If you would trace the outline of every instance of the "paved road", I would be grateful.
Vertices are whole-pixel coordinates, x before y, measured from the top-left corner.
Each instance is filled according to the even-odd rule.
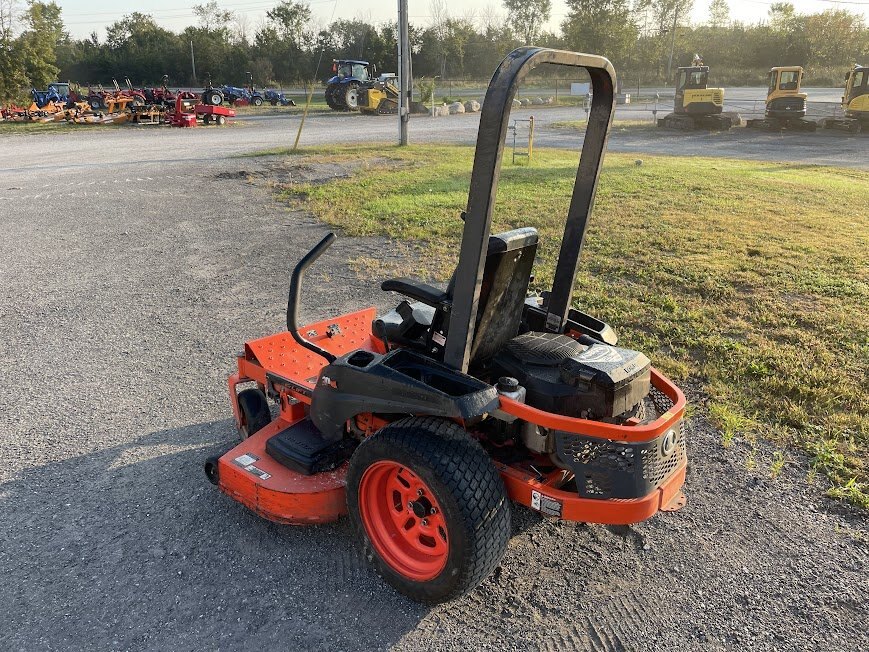
[[[268,189],[243,180],[280,162],[227,156],[288,141],[294,121],[263,121],[238,129],[149,132],[132,129],[0,139],[0,349],[6,380],[0,390],[0,648],[6,650],[396,649],[667,650],[836,650],[869,648],[865,587],[867,520],[820,497],[820,487],[806,485],[804,460],[795,460],[774,483],[764,469],[773,452],[761,446],[754,456],[758,470],[748,472],[745,447],[724,448],[704,418],[703,398],[692,391],[690,507],[628,529],[541,522],[528,512],[516,511],[516,531],[501,569],[470,596],[432,610],[409,603],[384,586],[360,558],[347,522],[306,529],[268,524],[215,490],[204,479],[201,460],[235,441],[224,383],[243,341],[282,328],[288,269],[326,230],[318,222],[276,203]],[[342,237],[312,272],[304,304],[311,320],[372,302],[383,309],[391,300],[347,266],[347,259],[393,255],[387,242]],[[377,120],[333,118],[314,121],[308,137],[347,130],[355,141],[392,126]],[[414,124],[417,139],[443,123],[451,125],[454,140],[471,137],[474,117]]]
[[[45,185],[50,186],[59,172],[75,171],[92,181],[102,180],[105,167],[125,171],[125,177],[139,177],[141,171],[151,165],[159,166],[182,161],[194,166],[208,166],[217,160],[258,150],[292,146],[300,120],[299,116],[263,115],[240,119],[237,126],[222,128],[177,129],[133,126],[97,131],[93,128],[76,132],[0,136],[0,146],[3,150],[0,172],[9,178],[30,179],[40,170]],[[610,150],[616,151],[696,156],[715,156],[847,166],[869,169],[866,135],[850,136],[841,132],[795,133],[769,133],[744,129],[723,133],[617,130],[610,137]],[[369,117],[354,115],[323,114],[308,117],[301,141],[303,145],[380,141],[397,142],[397,119],[389,116]],[[418,143],[474,143],[479,119],[478,113],[437,118],[417,117],[411,122],[411,140]],[[530,109],[515,110],[516,117],[535,115],[537,146],[580,148],[582,139],[581,133],[552,128],[553,123],[585,118],[585,111],[576,108]],[[649,114],[638,115],[622,107],[617,115],[619,119],[649,119]]]

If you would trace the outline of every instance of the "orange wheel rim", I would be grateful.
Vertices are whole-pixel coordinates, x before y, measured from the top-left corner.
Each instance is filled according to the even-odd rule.
[[[446,565],[449,549],[447,528],[440,505],[429,487],[414,473],[406,467],[394,461],[379,461],[364,471],[359,488],[359,504],[361,519],[372,545],[383,560],[396,572],[413,581],[428,581],[439,575]]]

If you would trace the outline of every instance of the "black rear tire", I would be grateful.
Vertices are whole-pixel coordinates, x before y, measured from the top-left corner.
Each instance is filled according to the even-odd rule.
[[[223,104],[224,100],[223,94],[220,91],[214,90],[203,93],[203,103],[209,105],[215,106],[219,106]]]
[[[258,96],[254,96],[251,101],[251,104],[257,107],[262,106],[263,102],[262,98]]]
[[[451,421],[432,417],[409,417],[392,423],[361,443],[350,460],[347,476],[347,493],[348,509],[355,532],[362,543],[366,557],[389,584],[415,601],[427,604],[438,604],[458,597],[474,589],[494,571],[503,557],[511,532],[511,511],[503,483],[488,454],[463,428]],[[360,496],[360,484],[367,470],[383,462],[393,463],[409,470],[431,491],[445,523],[448,542],[445,565],[433,578],[422,581],[412,579],[389,564],[375,549],[359,508],[366,495]]]
[[[340,87],[335,84],[329,84],[326,88],[324,95],[325,100],[327,104],[331,109],[336,110],[342,110],[341,105],[337,102],[335,94],[336,94],[336,90]]]
[[[246,389],[239,393],[237,399],[241,415],[242,423],[240,429],[241,438],[246,439],[260,430],[271,422],[271,413],[267,399],[264,393],[259,388],[254,389]]]

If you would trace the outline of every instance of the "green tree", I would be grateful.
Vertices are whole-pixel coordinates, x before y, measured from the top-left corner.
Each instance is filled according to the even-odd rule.
[[[709,7],[709,25],[713,28],[717,28],[718,29],[726,27],[730,21],[730,9],[727,0],[711,0]]]
[[[273,24],[282,38],[298,45],[302,44],[304,31],[311,19],[311,11],[309,5],[291,0],[283,0],[274,8],[266,12],[267,19]]]
[[[508,20],[514,32],[524,44],[530,45],[538,42],[543,26],[549,19],[551,15],[551,0],[503,0],[503,6],[509,12]]]
[[[778,31],[790,31],[795,27],[797,16],[794,5],[789,2],[776,2],[771,5],[768,12],[772,29]]]
[[[223,29],[227,29],[233,18],[233,12],[221,9],[216,0],[210,0],[207,3],[193,6],[193,12],[199,21],[201,28],[207,31],[214,31]]]
[[[829,9],[817,14],[803,17],[802,24],[802,32],[814,63],[827,66],[834,66],[843,62],[862,61],[869,51],[869,40],[865,24],[861,16],[841,9]]]
[[[182,41],[179,36],[159,26],[150,15],[135,12],[121,18],[107,28],[106,47],[91,61],[95,72],[87,77],[88,81],[106,81],[127,76],[136,83],[157,83],[165,73],[178,83],[187,82],[190,73],[189,44]],[[91,46],[86,43],[80,43],[81,51],[91,53]]]
[[[636,45],[638,32],[629,0],[567,0],[568,14],[562,25],[564,42],[567,48],[607,56],[618,68],[628,62]]]
[[[23,63],[18,55],[17,40],[13,31],[16,23],[17,17],[13,0],[0,0],[0,101],[7,102],[16,99],[22,88],[28,83]]]
[[[59,70],[56,64],[56,48],[63,38],[64,33],[60,7],[53,2],[47,3],[31,1],[24,13],[25,29],[19,37],[17,50],[24,63],[24,69],[30,85],[39,88],[45,88],[50,81],[55,81]]]

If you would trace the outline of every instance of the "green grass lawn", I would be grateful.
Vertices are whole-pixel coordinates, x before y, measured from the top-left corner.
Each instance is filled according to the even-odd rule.
[[[252,105],[236,107],[233,107],[238,115],[261,115],[284,114],[298,114],[304,111],[306,100],[306,96],[292,96],[297,104],[296,106],[273,106],[268,102],[258,107]],[[309,113],[320,113],[332,111],[326,103],[322,91],[314,93],[311,100],[311,104],[309,108]]]
[[[639,119],[623,119],[625,120],[614,119],[611,128],[611,132],[630,131],[653,131],[657,129],[656,122],[650,118],[645,120]],[[564,121],[557,121],[550,124],[550,128],[558,130],[574,131],[585,132],[587,122],[583,118],[582,120]]]
[[[645,156],[639,167],[633,155],[608,154],[575,291],[575,305],[615,326],[622,344],[648,353],[656,366],[676,380],[702,386],[709,402],[699,406],[719,429],[724,447],[736,437],[752,442],[764,436],[782,449],[769,471],[774,475],[788,461],[787,451],[798,447],[810,455],[814,477],[827,479],[830,494],[869,508],[869,393],[867,385],[869,353],[869,223],[864,209],[869,173],[859,170],[715,159]],[[323,185],[283,186],[281,194],[351,235],[380,235],[406,242],[421,253],[407,269],[376,269],[380,261],[358,260],[374,276],[398,272],[444,280],[453,267],[462,225],[458,215],[465,205],[473,151],[469,147],[427,146],[404,148],[375,146],[308,150],[302,155],[335,161],[367,161],[352,177]],[[533,225],[540,231],[541,245],[534,284],[539,291],[549,287],[577,162],[576,153],[537,149],[532,165],[504,166],[493,230]]]
[[[15,134],[54,133],[66,132],[84,129],[95,128],[118,127],[119,125],[72,124],[65,121],[39,122],[20,122],[0,121],[0,135]]]

